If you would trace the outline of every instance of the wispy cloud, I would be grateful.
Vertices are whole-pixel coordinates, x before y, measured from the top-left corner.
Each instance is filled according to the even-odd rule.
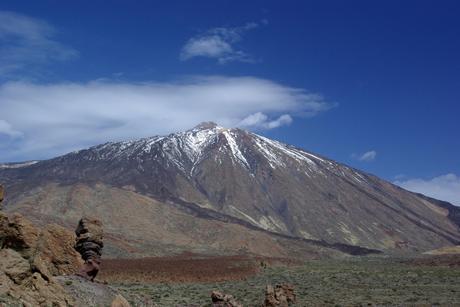
[[[0,156],[3,161],[46,158],[84,147],[112,140],[121,140],[168,133],[189,128],[202,121],[213,120],[224,126],[232,127],[240,125],[251,128],[271,129],[290,123],[294,117],[306,114],[316,114],[331,107],[320,95],[309,93],[303,89],[289,87],[272,81],[253,77],[234,77],[209,76],[184,79],[180,81],[161,83],[156,82],[134,83],[125,83],[110,81],[99,81],[87,83],[38,84],[23,82],[9,82],[0,86],[0,124],[0,137],[7,135],[11,139],[7,142],[0,142]],[[13,139],[13,135],[22,136]]]
[[[352,158],[356,159],[360,161],[369,162],[373,161],[376,159],[377,153],[375,150],[371,150],[361,154],[352,154]]]
[[[0,74],[3,78],[8,77],[15,73],[22,71],[26,69],[30,72],[31,68],[52,61],[62,61],[74,58],[78,55],[77,51],[60,43],[55,39],[57,32],[53,26],[44,21],[8,11],[0,11]]]
[[[216,59],[221,64],[227,63],[232,61],[251,62],[255,62],[255,59],[247,53],[237,48],[236,44],[241,41],[245,32],[255,29],[267,23],[265,20],[260,23],[251,22],[239,27],[220,27],[211,29],[189,39],[183,47],[179,58],[184,61],[196,57],[206,57]]]
[[[16,138],[22,136],[23,134],[19,131],[13,129],[10,123],[9,123],[5,120],[1,120],[0,118],[0,135],[3,134],[12,138]]]
[[[394,180],[402,180],[407,177],[406,176],[405,174],[404,174],[398,174],[394,176]]]
[[[436,199],[447,201],[460,207],[460,177],[454,174],[450,173],[436,177],[427,180],[423,179],[411,179],[403,181],[395,181],[394,183],[408,190],[426,195],[432,197]]]
[[[238,124],[238,126],[250,128],[255,129],[272,129],[291,124],[293,120],[289,114],[284,114],[275,119],[271,119],[265,114],[261,112],[257,112],[246,117]]]

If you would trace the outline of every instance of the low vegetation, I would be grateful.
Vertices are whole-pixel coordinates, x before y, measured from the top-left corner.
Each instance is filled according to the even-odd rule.
[[[245,306],[254,306],[259,305],[263,302],[265,286],[269,284],[290,283],[294,285],[297,296],[297,306],[318,305],[343,306],[356,305],[431,305],[450,306],[460,304],[460,270],[458,266],[452,267],[448,262],[440,265],[430,265],[405,259],[392,259],[380,257],[367,257],[344,260],[325,260],[311,261],[299,266],[261,266],[259,273],[236,280],[219,282],[162,282],[152,283],[138,282],[119,282],[114,285],[125,297],[129,299],[142,297],[146,301],[154,302],[160,306],[210,306],[210,294],[212,290],[217,290],[231,294]]]

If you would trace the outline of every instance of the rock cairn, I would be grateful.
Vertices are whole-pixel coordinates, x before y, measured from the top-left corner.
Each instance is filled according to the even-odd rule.
[[[78,275],[90,280],[93,281],[98,273],[100,267],[103,244],[103,235],[102,222],[96,219],[92,219],[84,217],[79,222],[75,232],[77,237],[76,240],[75,248],[80,254],[85,262],[78,274]]]
[[[291,304],[294,304],[296,301],[296,296],[294,293],[294,289],[293,285],[287,284],[283,284],[281,285],[277,285],[274,287],[270,285],[267,285],[265,295],[265,299],[263,307],[287,307]]]
[[[0,183],[0,209],[2,208],[2,204],[4,197],[4,189],[2,185]]]
[[[234,299],[232,295],[230,295],[224,294],[218,291],[213,291],[211,294],[212,303],[212,307],[243,307],[243,305],[238,302]]]

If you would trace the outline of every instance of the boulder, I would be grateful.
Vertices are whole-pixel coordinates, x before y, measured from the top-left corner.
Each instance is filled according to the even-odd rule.
[[[265,299],[263,307],[273,307],[277,306],[282,307],[287,307],[291,304],[295,304],[296,298],[293,285],[289,284],[281,284],[274,287],[270,285],[267,285],[265,295]]]
[[[42,232],[39,240],[40,244],[38,250],[40,258],[46,263],[50,272],[53,276],[60,275],[66,275],[75,274],[81,266],[83,262],[78,252],[74,248],[75,236],[72,232],[65,228],[55,224],[47,224]]]
[[[58,225],[52,224],[47,225],[42,229],[38,228],[25,218],[19,214],[8,216],[0,212],[0,247],[12,249],[18,252],[23,258],[27,259],[32,266],[38,269],[46,276],[72,274],[76,272],[83,262],[78,254],[73,247],[75,236],[72,232]]]
[[[224,294],[218,291],[214,291],[211,293],[212,307],[243,307],[243,305],[238,302],[234,299],[232,295],[230,295]]]
[[[130,307],[131,305],[129,303],[122,295],[118,294],[117,294],[113,301],[112,300],[111,307]]]
[[[22,256],[28,259],[32,257],[35,253],[35,248],[37,245],[39,234],[39,230],[29,221],[19,214],[15,214],[10,217],[0,212],[0,237],[2,248],[10,248],[20,252]]]
[[[78,260],[74,255],[64,255],[65,251],[61,249],[63,244],[52,244],[48,241],[50,234],[45,230],[40,230],[20,215],[7,216],[0,212],[0,290],[0,303],[10,305],[39,306],[66,306],[73,305],[74,300],[67,293],[52,277],[52,272],[58,273],[63,270],[59,262],[54,260],[60,258],[51,255],[60,255],[68,260],[66,271],[74,260]]]

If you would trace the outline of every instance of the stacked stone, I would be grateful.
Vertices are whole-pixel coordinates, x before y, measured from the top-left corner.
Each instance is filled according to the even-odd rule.
[[[75,232],[77,237],[76,240],[75,248],[81,255],[85,263],[79,274],[80,275],[93,281],[99,270],[100,261],[102,253],[103,243],[103,230],[101,221],[84,217],[79,222]]]
[[[4,189],[2,185],[0,183],[0,210],[1,208],[1,204],[4,198]]]

